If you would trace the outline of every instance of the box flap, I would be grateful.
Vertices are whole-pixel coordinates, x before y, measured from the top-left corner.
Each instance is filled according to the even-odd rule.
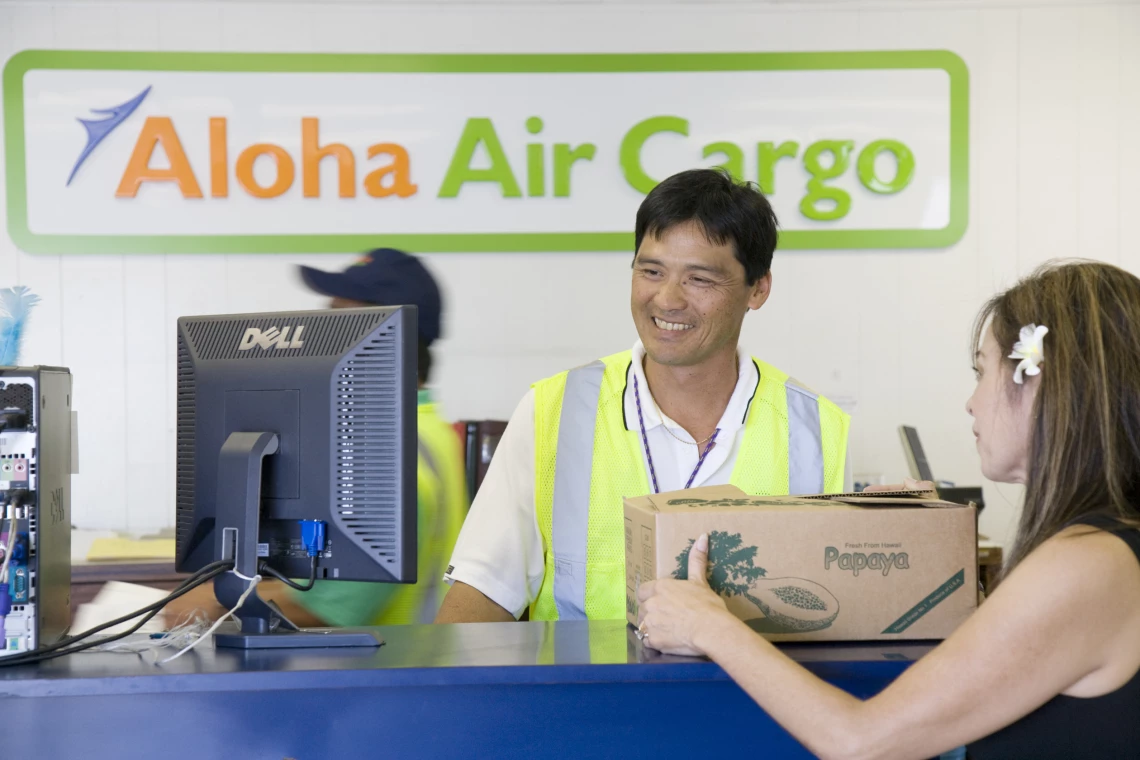
[[[860,496],[836,496],[823,501],[839,502],[856,506],[870,507],[874,506],[912,508],[916,507],[945,509],[950,508],[967,508],[969,506],[933,498],[924,498],[920,499],[910,498],[876,496],[872,497]]]
[[[869,492],[858,492],[806,495],[798,497],[806,499],[844,499],[848,498],[871,499],[886,499],[895,498],[939,500],[938,491],[930,490],[915,490],[907,489],[905,490]]]
[[[940,500],[934,491],[910,490],[866,493],[824,494],[797,496],[777,496],[749,495],[734,485],[719,485],[634,497],[626,497],[624,501],[627,506],[651,512],[664,513],[710,508],[723,509],[754,509],[819,508],[825,505],[835,508],[880,507],[967,508],[963,505]]]
[[[801,497],[812,500],[828,500],[856,506],[869,507],[873,506],[892,507],[962,508],[967,505],[942,500],[935,490],[899,490],[897,491],[862,492],[838,494],[821,494]]]
[[[818,500],[811,500],[797,496],[771,496],[749,495],[734,485],[719,485],[634,497],[624,498],[626,506],[652,512],[665,513],[689,511],[693,509],[758,509],[807,508],[818,509],[824,505]],[[845,504],[836,503],[825,505],[831,507],[846,508]]]

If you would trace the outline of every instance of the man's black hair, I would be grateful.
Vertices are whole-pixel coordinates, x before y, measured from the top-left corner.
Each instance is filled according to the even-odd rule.
[[[717,245],[732,244],[737,258],[745,269],[747,282],[750,286],[768,273],[778,238],[778,221],[768,201],[754,184],[737,182],[725,169],[694,169],[675,174],[659,184],[646,196],[637,213],[635,232],[635,256],[647,234],[657,239],[673,227],[692,221],[699,223],[708,241]]]

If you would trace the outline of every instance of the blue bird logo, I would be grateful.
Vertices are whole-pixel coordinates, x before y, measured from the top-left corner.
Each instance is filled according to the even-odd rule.
[[[80,167],[87,158],[102,141],[134,112],[147,96],[151,90],[151,86],[147,86],[139,95],[119,105],[105,109],[90,109],[94,114],[107,114],[106,118],[100,119],[77,119],[86,129],[88,136],[87,143],[77,160],[67,181],[69,187]]]

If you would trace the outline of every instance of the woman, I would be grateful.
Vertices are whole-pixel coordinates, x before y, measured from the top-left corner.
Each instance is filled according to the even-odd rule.
[[[927,758],[969,742],[971,758],[1140,757],[1140,360],[1140,279],[1107,263],[1083,262],[1047,265],[982,308],[975,329],[977,387],[967,404],[985,477],[1027,486],[1017,535],[1000,586],[964,625],[876,697],[863,702],[813,676],[731,615],[706,582],[707,536],[700,537],[690,557],[689,581],[661,580],[641,586],[641,633],[649,647],[673,654],[705,654],[718,663],[759,705],[814,753],[824,758]]]

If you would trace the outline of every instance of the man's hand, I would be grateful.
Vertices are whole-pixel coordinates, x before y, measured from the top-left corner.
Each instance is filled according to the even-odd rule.
[[[213,622],[223,615],[226,610],[216,601],[212,582],[208,582],[189,591],[165,606],[162,613],[165,619],[165,624],[168,629],[196,613],[203,615],[209,622]]]

